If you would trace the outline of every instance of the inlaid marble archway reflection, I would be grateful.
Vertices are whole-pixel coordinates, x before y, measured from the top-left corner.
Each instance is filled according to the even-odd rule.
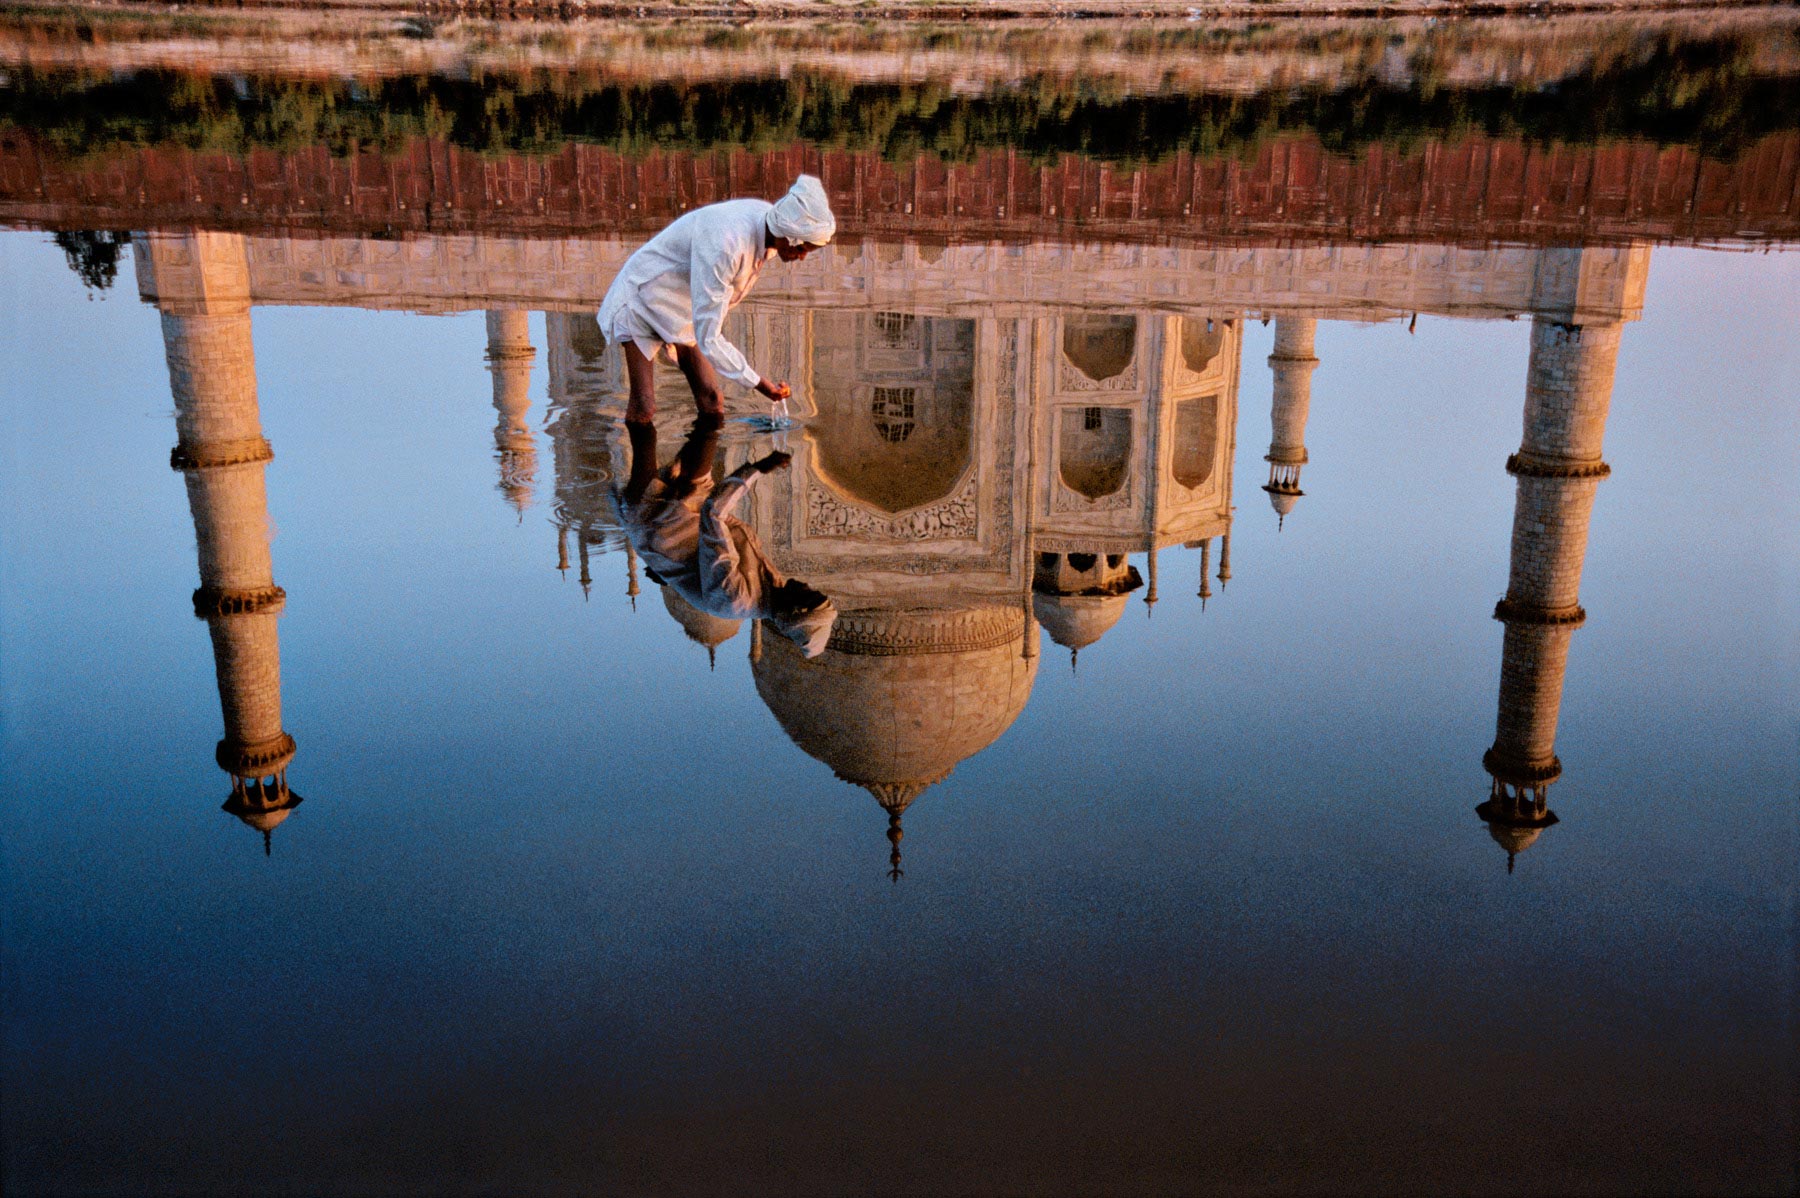
[[[1546,793],[1562,769],[1553,749],[1569,645],[1584,616],[1577,594],[1622,328],[1640,313],[1649,252],[1641,247],[1483,251],[1251,251],[1232,260],[1080,262],[1064,247],[1028,247],[1010,272],[984,271],[973,249],[951,245],[929,255],[828,250],[786,275],[733,315],[729,332],[770,374],[796,381],[793,465],[757,490],[749,520],[781,569],[829,593],[843,612],[824,657],[809,661],[752,622],[746,640],[757,692],[798,746],[845,782],[869,792],[887,815],[891,875],[900,877],[901,813],[1004,734],[1031,698],[1044,636],[1077,666],[1137,600],[1153,608],[1169,554],[1183,554],[1199,610],[1232,578],[1233,475],[1245,319],[1273,319],[1268,495],[1279,522],[1297,511],[1320,320],[1400,318],[1415,310],[1531,316],[1522,443],[1506,464],[1519,487],[1508,588],[1494,615],[1505,623],[1496,736],[1483,759],[1492,785],[1478,812],[1512,860],[1555,821]],[[282,724],[277,617],[287,596],[274,584],[263,477],[273,454],[262,436],[250,329],[253,304],[282,302],[484,310],[499,493],[520,514],[547,500],[559,564],[592,589],[595,559],[618,553],[633,606],[646,583],[619,526],[611,485],[628,463],[621,374],[585,303],[571,302],[553,268],[531,277],[533,242],[512,246],[484,270],[483,247],[439,260],[429,238],[403,246],[419,263],[373,301],[367,274],[334,290],[297,264],[346,252],[338,243],[192,232],[136,237],[140,294],[160,310],[178,427],[173,463],[186,479],[200,565],[194,609],[211,627],[224,730],[215,758],[233,779],[226,808],[268,836],[300,801],[287,782],[296,742]],[[531,416],[531,311],[544,312],[549,464],[540,461]],[[745,631],[664,595],[660,608],[710,655]],[[1073,308],[1039,299],[1059,272],[1117,309]],[[1266,295],[1212,308],[1193,297],[1239,290],[1260,268],[1272,281]],[[564,245],[555,262],[621,260],[628,246]],[[678,415],[685,397],[677,381],[658,403]],[[1145,301],[1154,293],[1188,297],[1177,312]],[[1291,272],[1317,272],[1300,288]]]

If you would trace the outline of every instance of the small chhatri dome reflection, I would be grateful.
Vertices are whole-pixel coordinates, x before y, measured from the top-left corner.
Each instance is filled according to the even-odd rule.
[[[708,652],[709,666],[716,667],[716,649],[737,635],[742,626],[742,620],[721,618],[695,608],[670,586],[665,585],[660,588],[665,608],[670,616],[681,626],[688,639],[705,647]]]
[[[1036,658],[1019,652],[1028,624],[1017,606],[963,609],[864,609],[841,612],[826,653],[810,661],[783,635],[766,635],[752,669],[758,693],[792,740],[806,753],[830,767],[840,780],[865,788],[890,815],[891,876],[899,878],[900,815],[919,795],[999,738],[1024,708],[1035,678]]]
[[[1496,780],[1492,797],[1476,807],[1476,814],[1487,824],[1490,835],[1507,853],[1507,872],[1512,874],[1516,856],[1535,843],[1543,829],[1559,822],[1558,817],[1548,809],[1545,800],[1547,784],[1535,787],[1515,788]]]
[[[248,826],[262,833],[266,857],[272,854],[271,832],[304,800],[287,786],[284,764],[273,776],[257,778],[234,777],[232,791],[220,809],[235,816]]]
[[[1094,644],[1119,621],[1128,604],[1127,595],[1144,584],[1139,572],[1120,554],[1046,552],[1038,554],[1033,579],[1033,615],[1056,644],[1070,650],[1071,670],[1075,668],[1080,650]]]

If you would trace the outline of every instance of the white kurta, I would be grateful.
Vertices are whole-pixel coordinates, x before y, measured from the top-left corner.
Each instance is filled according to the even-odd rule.
[[[766,618],[771,614],[767,601],[786,578],[769,563],[757,538],[735,514],[760,475],[735,471],[715,492],[710,476],[703,479],[703,486],[681,499],[670,498],[667,484],[660,479],[652,483],[641,502],[621,505],[621,523],[643,563],[655,572],[661,583],[672,587],[696,609],[721,618]]]
[[[608,290],[598,313],[598,326],[611,343],[632,339],[651,358],[666,344],[695,345],[721,376],[752,389],[762,380],[735,345],[724,337],[722,327],[726,314],[750,291],[773,250],[766,247],[767,217],[773,205],[759,199],[739,199],[701,207],[678,218],[630,256]]]
[[[637,554],[661,585],[668,586],[698,611],[724,619],[769,619],[779,633],[799,644],[810,658],[824,651],[837,616],[836,606],[828,600],[818,608],[798,615],[776,615],[771,602],[787,578],[769,560],[758,538],[735,514],[762,475],[740,467],[714,490],[709,476],[695,492],[680,500],[670,498],[666,481],[658,479],[637,504],[621,504],[621,523]]]

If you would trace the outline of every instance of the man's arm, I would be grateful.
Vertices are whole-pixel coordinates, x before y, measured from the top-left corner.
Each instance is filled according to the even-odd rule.
[[[722,326],[730,307],[733,282],[741,266],[737,256],[705,237],[695,237],[690,259],[690,285],[692,293],[694,326],[698,350],[720,374],[747,388],[757,388],[762,381],[758,372],[751,368],[741,351],[723,335]]]

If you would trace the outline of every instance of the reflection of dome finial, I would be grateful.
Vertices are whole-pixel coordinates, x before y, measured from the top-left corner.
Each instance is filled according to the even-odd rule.
[[[896,808],[889,811],[889,826],[886,834],[891,846],[889,878],[896,883],[903,877],[903,871],[900,866],[901,858],[900,842],[903,838],[903,831],[901,825],[901,809]]]
[[[709,659],[709,672],[716,672],[716,645],[709,644],[706,646]]]
[[[567,542],[567,523],[558,523],[558,559],[557,568],[565,581],[569,565]]]
[[[900,843],[903,836],[900,818],[912,801],[934,782],[928,781],[905,783],[861,783],[888,814],[888,829],[886,834],[891,846],[889,878],[896,882],[902,877]]]
[[[270,829],[265,828],[262,833],[265,847],[265,857],[272,857],[272,835]]]
[[[1507,855],[1507,871],[1510,876],[1514,871],[1514,866],[1516,855],[1514,851],[1509,851]]]
[[[627,556],[628,572],[628,585],[627,592],[632,612],[636,612],[636,598],[640,593],[640,589],[638,577],[638,560],[631,542],[627,538],[625,547]]]
[[[1148,553],[1148,564],[1149,582],[1143,601],[1145,606],[1147,619],[1153,615],[1153,607],[1158,602],[1157,583],[1157,552],[1153,544]]]
[[[1079,649],[1071,647],[1071,672],[1073,676],[1077,671],[1077,662]]]

